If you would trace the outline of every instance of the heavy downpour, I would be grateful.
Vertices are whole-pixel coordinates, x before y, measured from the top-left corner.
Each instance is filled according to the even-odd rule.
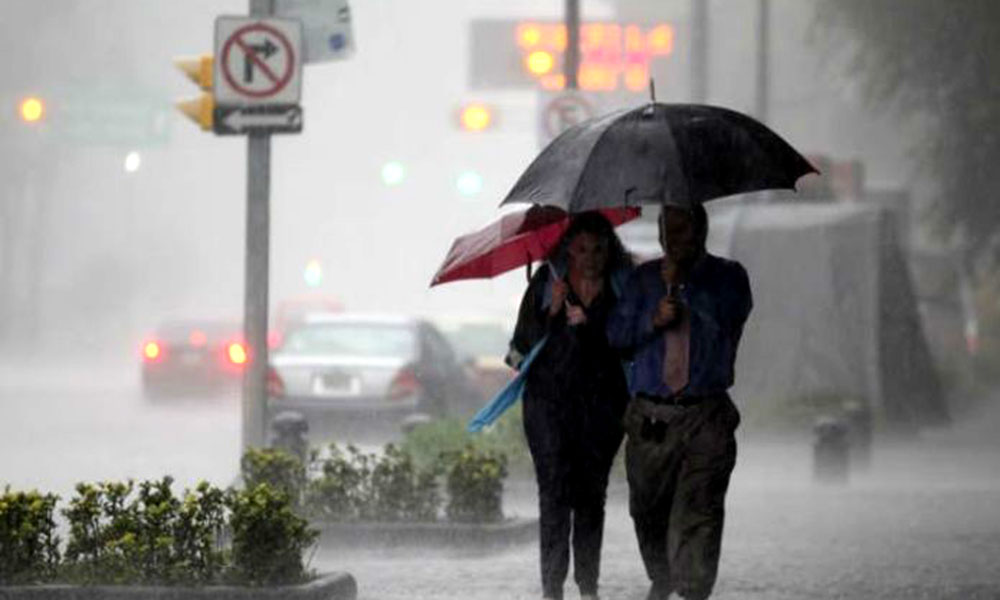
[[[996,600],[1000,594],[1000,211],[996,175],[1000,152],[1000,2],[988,0],[6,0],[0,3],[0,555],[0,598],[322,598],[332,600],[802,600]]]

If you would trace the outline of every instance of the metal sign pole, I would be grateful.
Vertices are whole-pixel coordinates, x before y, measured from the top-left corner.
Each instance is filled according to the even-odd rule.
[[[564,20],[567,31],[567,43],[564,61],[565,89],[570,90],[578,90],[578,73],[580,60],[579,43],[580,15],[580,5],[579,0],[566,0]]]
[[[267,333],[269,277],[269,205],[270,167],[270,134],[265,132],[251,132],[248,137],[247,156],[247,190],[244,325],[244,334],[250,357],[244,376],[242,395],[243,407],[242,439],[243,449],[264,447],[266,443],[266,373],[268,362]],[[273,0],[250,0],[250,16],[265,17],[273,15]]]

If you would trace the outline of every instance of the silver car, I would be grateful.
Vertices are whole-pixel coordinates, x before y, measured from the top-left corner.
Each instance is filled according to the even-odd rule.
[[[379,316],[338,313],[311,315],[290,331],[271,355],[269,375],[269,410],[272,415],[285,410],[293,410],[304,415],[313,431],[333,429],[353,432],[358,427],[397,431],[409,419],[417,416],[433,418],[470,415],[483,401],[446,338],[429,321],[403,316]]]

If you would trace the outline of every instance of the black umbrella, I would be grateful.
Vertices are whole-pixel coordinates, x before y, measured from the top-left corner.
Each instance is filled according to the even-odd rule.
[[[523,174],[502,203],[527,203],[553,205],[573,213],[600,208],[664,203],[685,206],[733,194],[770,189],[793,189],[798,178],[815,170],[795,149],[767,127],[748,116],[732,110],[706,105],[652,103],[640,108],[622,110],[583,122],[565,131],[545,148]]]

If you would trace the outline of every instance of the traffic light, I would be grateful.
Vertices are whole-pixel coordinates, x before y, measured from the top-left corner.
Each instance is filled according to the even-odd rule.
[[[320,261],[317,259],[310,259],[308,262],[304,271],[304,280],[309,287],[318,287],[322,281],[322,269]]]
[[[382,166],[381,175],[383,182],[386,186],[393,187],[400,185],[406,177],[406,170],[403,164],[397,161],[389,161]]]
[[[456,181],[456,187],[459,193],[466,197],[471,197],[477,195],[482,190],[483,184],[482,176],[478,172],[470,170],[460,174]]]
[[[494,116],[492,107],[481,103],[471,103],[460,108],[459,113],[459,123],[463,130],[474,132],[480,132],[489,129],[494,123]]]
[[[202,130],[209,131],[213,129],[214,98],[210,92],[212,88],[214,56],[210,54],[203,54],[196,57],[181,57],[174,60],[174,64],[190,79],[206,92],[197,97],[179,101],[176,105],[180,111],[200,126]]]
[[[45,104],[41,99],[35,96],[30,96],[21,100],[19,107],[19,114],[22,120],[27,123],[33,123],[41,121],[45,113]]]

